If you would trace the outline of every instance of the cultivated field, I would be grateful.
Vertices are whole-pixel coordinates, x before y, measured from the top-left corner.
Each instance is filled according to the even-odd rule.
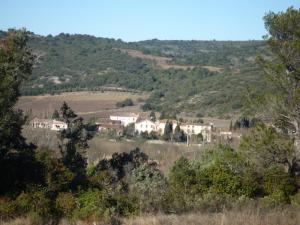
[[[119,92],[115,91],[106,91],[102,92],[74,92],[64,93],[57,95],[24,96],[20,98],[19,102],[17,104],[17,108],[19,108],[26,112],[27,111],[32,110],[32,115],[41,118],[50,118],[55,108],[56,109],[59,109],[63,101],[66,101],[74,111],[85,119],[88,119],[94,117],[107,117],[110,113],[121,111],[140,112],[140,106],[143,102],[148,96],[148,94],[144,93]],[[121,109],[116,107],[116,102],[124,100],[128,98],[132,99],[134,103],[134,106],[121,108]]]

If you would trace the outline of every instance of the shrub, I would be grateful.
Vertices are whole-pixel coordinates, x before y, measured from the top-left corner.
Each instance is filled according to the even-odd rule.
[[[65,216],[70,217],[72,213],[76,206],[76,204],[74,196],[73,197],[72,193],[59,193],[59,194],[56,199],[56,209],[59,210],[60,213]]]
[[[134,104],[132,100],[133,99],[128,99],[130,98],[123,100],[125,101],[117,102],[116,105],[118,107],[120,107],[133,106]]]
[[[157,169],[147,164],[144,164],[132,171],[132,187],[133,191],[137,194],[140,200],[141,204],[141,211],[152,212],[157,211],[161,209],[165,201],[167,186],[166,180],[161,172]]]

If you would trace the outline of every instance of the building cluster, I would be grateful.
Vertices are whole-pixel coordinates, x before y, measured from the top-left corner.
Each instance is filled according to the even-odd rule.
[[[59,131],[67,128],[68,127],[67,123],[61,121],[48,119],[42,119],[34,118],[30,123],[31,126],[35,128],[39,128],[48,129],[55,131]]]
[[[141,118],[139,114],[131,113],[119,113],[121,114],[110,115],[109,119],[105,120],[98,124],[99,126],[99,131],[114,129],[121,134],[123,128],[133,123],[135,132],[140,134],[147,132],[149,135],[152,131],[160,135],[164,134],[165,127],[168,122],[172,124],[173,134],[178,125],[182,131],[187,135],[196,135],[200,134],[203,136],[203,140],[207,142],[211,142],[211,137],[213,126],[213,124],[206,125],[202,124],[192,123],[180,123],[176,120],[159,120],[153,121],[149,118]]]
[[[139,134],[148,132],[146,133],[150,134],[152,132],[162,136],[164,133],[167,122],[172,124],[173,134],[177,126],[188,136],[201,134],[205,142],[211,142],[212,134],[213,124],[209,124],[207,125],[203,124],[191,123],[180,123],[176,120],[165,120],[167,119],[153,121],[149,118],[141,118],[139,114],[131,113],[120,113],[118,114],[112,115],[108,118],[101,119],[99,123],[97,123],[99,132],[103,132],[114,131],[117,135],[122,136],[125,127],[130,125],[134,125],[134,131]],[[51,129],[49,130],[59,131],[67,128],[68,126],[66,123],[61,121],[48,119],[41,119],[35,118],[31,121],[30,126],[36,128]]]

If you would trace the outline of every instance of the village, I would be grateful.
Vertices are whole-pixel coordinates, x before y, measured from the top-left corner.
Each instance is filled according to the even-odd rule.
[[[208,144],[212,142],[216,139],[220,140],[231,141],[235,136],[239,138],[239,136],[235,135],[228,129],[216,128],[212,122],[200,123],[199,121],[192,121],[169,119],[156,119],[155,112],[153,115],[153,112],[146,116],[131,112],[119,112],[117,113],[113,113],[105,118],[99,118],[93,123],[97,129],[93,130],[100,134],[114,134],[110,136],[121,138],[119,137],[141,137],[145,139],[160,140],[176,142],[184,142],[188,145],[197,145]],[[60,121],[57,119],[43,119],[35,118],[29,122],[30,126],[34,128],[40,128],[55,131],[60,131],[68,127],[67,123]]]

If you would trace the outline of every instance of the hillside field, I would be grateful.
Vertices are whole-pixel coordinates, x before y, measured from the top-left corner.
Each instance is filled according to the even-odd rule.
[[[140,93],[120,92],[116,91],[92,92],[85,91],[87,92],[74,92],[64,93],[57,95],[49,95],[27,96],[23,96],[20,98],[16,107],[21,109],[25,112],[31,112],[33,117],[46,118],[50,118],[54,110],[59,108],[65,100],[70,106],[77,114],[85,119],[89,119],[95,117],[107,117],[111,113],[120,111],[141,112],[140,107],[143,102],[148,98],[148,94],[144,93]],[[132,99],[134,103],[134,106],[120,108],[116,107],[116,103],[124,100],[128,98]]]

